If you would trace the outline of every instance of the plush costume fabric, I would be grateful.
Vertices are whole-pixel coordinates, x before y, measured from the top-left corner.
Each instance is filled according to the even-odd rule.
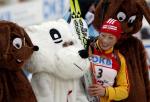
[[[27,59],[29,59],[29,58],[33,52],[33,47],[34,47],[30,39],[24,29],[17,25],[11,22],[4,21],[0,21],[0,102],[36,102],[36,98],[33,92],[30,84],[28,80],[24,74],[21,68]]]
[[[94,21],[94,25],[96,29],[99,29],[103,21],[106,20],[111,17],[112,18],[118,19],[122,24],[123,31],[124,31],[122,35],[120,40],[117,45],[116,48],[118,48],[123,55],[125,56],[127,64],[129,76],[130,84],[130,90],[129,97],[125,100],[122,101],[127,102],[150,102],[150,84],[148,76],[148,69],[146,61],[146,56],[144,47],[141,41],[135,37],[131,36],[135,33],[139,31],[142,25],[142,19],[144,15],[145,17],[150,24],[150,10],[145,0],[109,0],[106,2],[107,0],[100,0],[96,10],[96,16]],[[105,11],[103,12],[101,14],[101,11]],[[102,15],[103,17],[103,18],[101,17]]]
[[[31,83],[35,93],[38,100],[38,102],[88,102],[81,84],[80,79],[83,75],[85,71],[88,67],[89,63],[88,59],[83,59],[79,56],[78,51],[83,49],[83,45],[82,47],[80,40],[78,38],[77,34],[73,33],[73,31],[69,25],[70,24],[67,24],[65,20],[60,20],[56,21],[52,21],[38,25],[32,26],[27,28],[26,30],[28,33],[34,44],[38,45],[40,50],[36,53],[34,53],[28,64],[27,64],[25,68],[32,73],[32,76]]]

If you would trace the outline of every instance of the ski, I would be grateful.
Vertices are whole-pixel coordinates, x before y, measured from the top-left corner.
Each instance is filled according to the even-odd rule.
[[[85,47],[83,48],[87,48],[87,40],[89,35],[88,32],[88,26],[84,19],[82,18],[81,13],[80,7],[78,1],[79,0],[70,0],[71,12],[71,23],[75,30],[76,34],[77,34],[79,39],[81,40],[81,44]],[[87,70],[83,77],[83,79],[85,86],[87,97],[89,101],[90,102],[100,102],[98,98],[99,97],[93,97],[89,95],[87,91],[89,86],[92,85],[93,81],[94,80],[92,80],[94,76],[93,75],[91,69]]]
[[[81,44],[85,47],[83,48],[87,48],[87,44],[88,34],[89,36],[88,31],[88,27],[84,19],[82,18],[81,13],[80,7],[78,1],[79,0],[73,0],[75,1],[71,0],[70,0],[71,12],[71,21],[73,24],[75,31],[76,32],[78,36],[81,41]]]

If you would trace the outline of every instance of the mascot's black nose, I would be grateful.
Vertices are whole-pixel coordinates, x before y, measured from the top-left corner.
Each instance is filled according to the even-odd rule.
[[[89,54],[88,56],[88,50],[83,49],[83,50],[78,51],[78,52],[80,56],[80,57],[86,59],[84,58],[88,58]]]
[[[38,46],[34,46],[33,49],[33,51],[38,51],[39,49],[39,47]]]

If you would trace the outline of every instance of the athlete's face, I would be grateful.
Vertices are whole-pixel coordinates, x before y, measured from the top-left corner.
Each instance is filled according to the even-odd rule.
[[[99,43],[99,45],[102,49],[103,50],[107,50],[111,48],[116,44],[117,40],[116,36],[113,35],[109,33],[104,33],[102,32],[99,37],[99,41],[98,39]]]

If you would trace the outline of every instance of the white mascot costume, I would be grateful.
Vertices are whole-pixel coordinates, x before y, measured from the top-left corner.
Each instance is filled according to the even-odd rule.
[[[30,72],[32,73],[31,85],[32,85],[34,91],[37,98],[38,102],[88,102],[82,85],[80,81],[80,79],[83,75],[86,70],[89,66],[89,62],[88,59],[83,59],[79,56],[78,51],[84,49],[77,35],[72,29],[70,25],[64,20],[60,20],[56,21],[52,21],[38,25],[27,27],[26,30],[33,43],[39,46],[39,51],[33,54],[33,55],[29,61],[28,65],[26,65],[26,69]]]

